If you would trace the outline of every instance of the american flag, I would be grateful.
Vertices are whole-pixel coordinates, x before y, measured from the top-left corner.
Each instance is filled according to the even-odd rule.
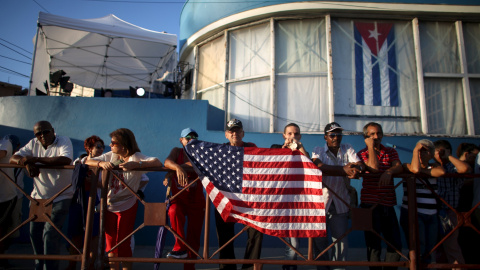
[[[202,181],[204,187],[215,207],[225,221],[241,223],[252,227],[265,234],[281,237],[317,237],[326,235],[324,201],[322,193],[322,173],[314,163],[298,151],[293,151],[289,149],[275,149],[248,147],[238,147],[195,140],[191,140],[185,148],[187,154]]]

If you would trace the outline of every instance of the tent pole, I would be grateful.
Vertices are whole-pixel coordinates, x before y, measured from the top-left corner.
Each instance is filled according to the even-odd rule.
[[[29,87],[28,96],[31,96],[32,86],[33,82],[32,80],[34,72],[35,62],[36,56],[36,52],[39,35],[40,24],[37,25],[37,30],[35,44],[33,58],[32,63],[31,74],[29,82]]]

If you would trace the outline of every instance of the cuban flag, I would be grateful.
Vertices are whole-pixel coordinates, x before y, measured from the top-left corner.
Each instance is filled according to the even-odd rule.
[[[356,105],[384,106],[399,106],[397,78],[397,68],[395,48],[395,37],[393,24],[389,23],[379,23],[375,22],[371,23],[359,22],[355,22],[354,27],[355,50],[356,90]]]

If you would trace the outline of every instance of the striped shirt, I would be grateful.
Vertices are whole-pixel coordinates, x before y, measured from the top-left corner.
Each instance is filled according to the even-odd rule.
[[[432,215],[437,214],[437,202],[435,194],[430,191],[429,187],[433,189],[437,194],[438,190],[437,180],[436,178],[416,178],[417,212],[423,214],[428,215]],[[402,207],[408,210],[408,198],[407,183],[405,182],[403,183],[404,193]],[[419,180],[421,179],[425,182]]]
[[[392,206],[396,205],[396,197],[393,183],[383,186],[378,186],[379,178],[375,177],[371,177],[365,176],[363,178],[361,194],[361,202],[368,204],[377,204],[388,206]],[[385,171],[392,167],[393,162],[400,161],[398,154],[395,149],[381,145],[380,146],[380,151],[376,158],[379,160],[379,172],[383,173]],[[365,148],[358,152],[358,158],[365,163],[368,161],[369,155],[368,149]]]

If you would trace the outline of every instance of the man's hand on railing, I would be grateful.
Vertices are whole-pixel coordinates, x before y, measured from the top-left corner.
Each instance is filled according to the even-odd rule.
[[[351,179],[353,179],[358,178],[358,174],[361,172],[360,169],[357,168],[356,164],[350,163],[346,164],[348,165],[343,166],[343,170],[345,171],[347,177]]]
[[[34,163],[32,164],[29,163],[25,165],[27,167],[25,167],[28,173],[29,177],[36,177],[40,174],[40,170],[39,169]]]

